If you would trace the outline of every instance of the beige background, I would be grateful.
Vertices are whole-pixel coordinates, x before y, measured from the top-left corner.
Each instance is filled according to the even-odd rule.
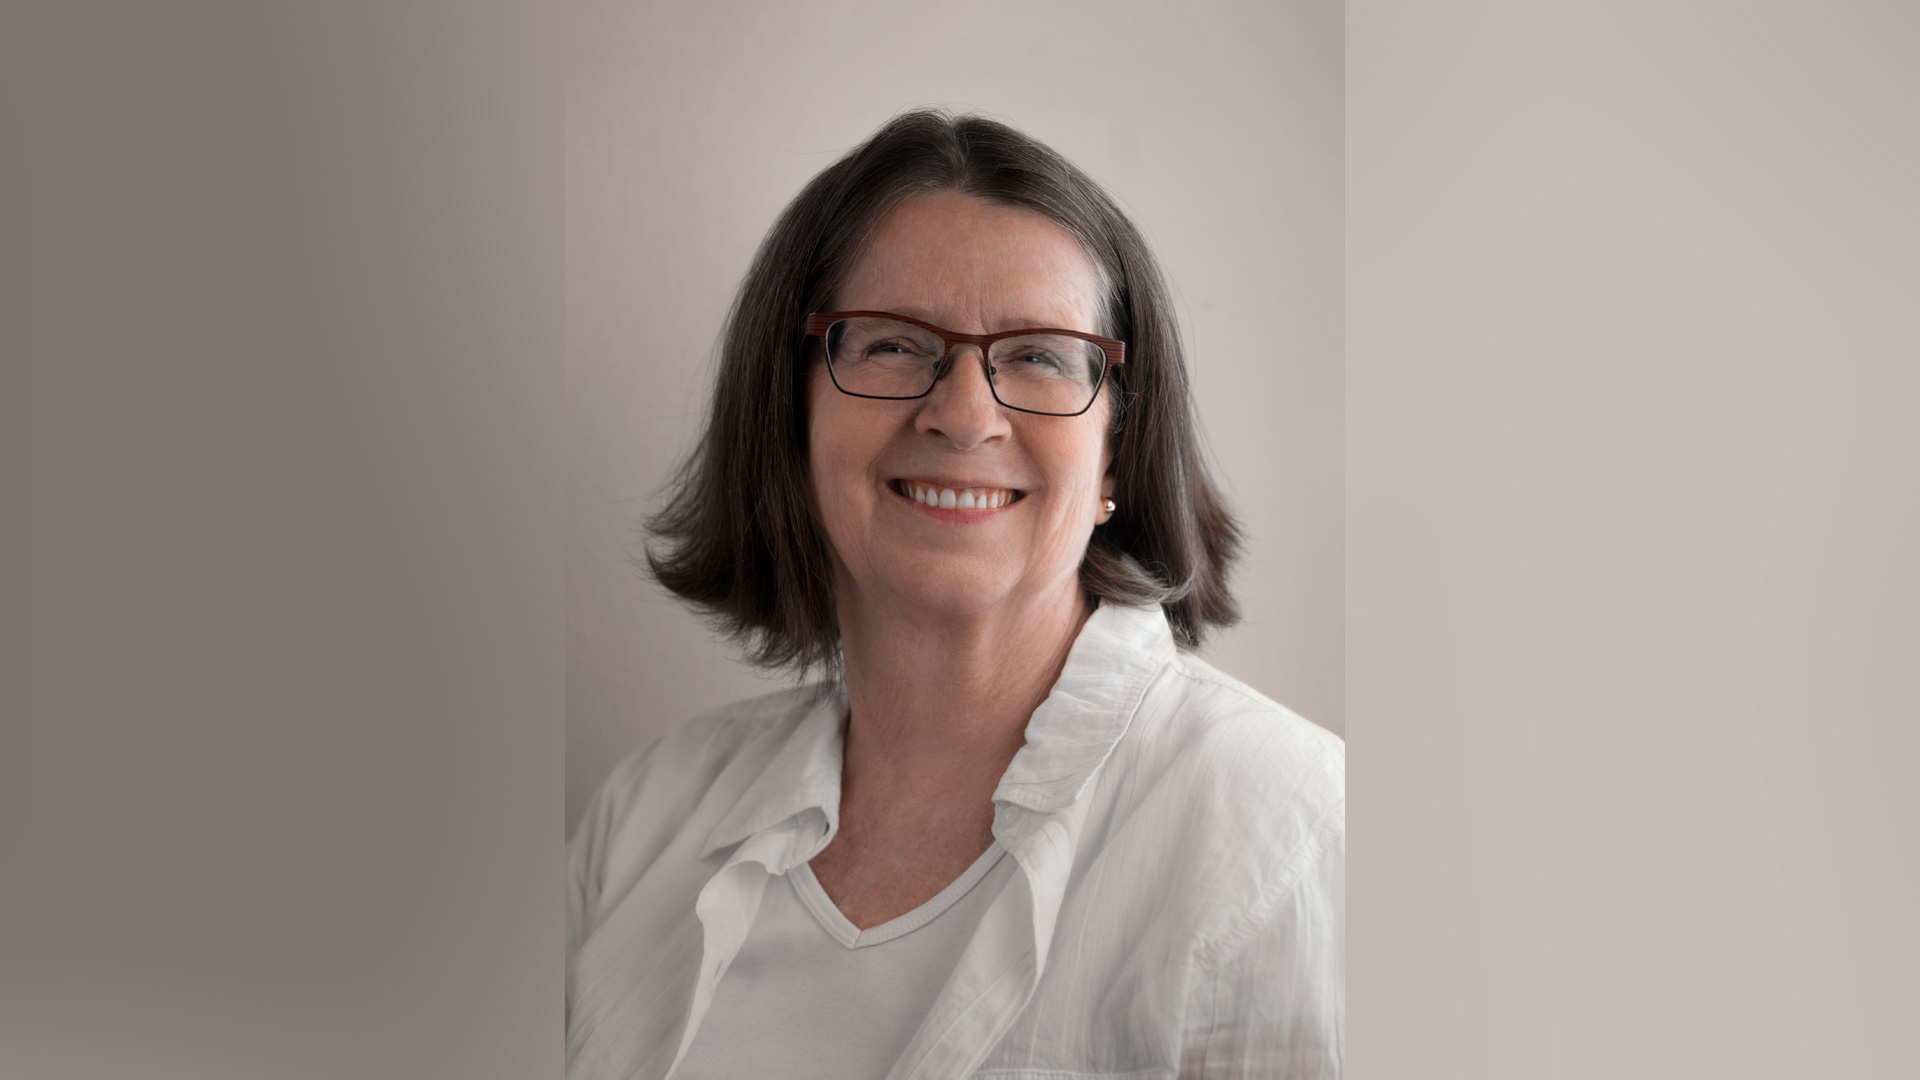
[[[1920,7],[1910,4],[1416,5],[1358,2],[1348,6],[1348,632],[1351,1074],[1365,1078],[1910,1077],[1920,1072],[1920,419]]]
[[[568,828],[618,758],[696,712],[784,685],[753,670],[629,562],[662,483],[697,431],[722,318],[755,247],[779,211],[808,179],[902,108],[923,103],[979,111],[1004,119],[1052,145],[1115,192],[1165,260],[1189,343],[1198,407],[1219,476],[1248,529],[1247,557],[1236,581],[1246,619],[1203,653],[1223,669],[1336,732],[1342,730],[1341,453],[1341,25],[1337,3],[1215,0],[1181,6],[1099,3],[592,3],[581,6],[570,33],[568,127]]]

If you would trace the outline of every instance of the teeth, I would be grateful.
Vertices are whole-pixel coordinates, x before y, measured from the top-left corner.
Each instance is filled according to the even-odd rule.
[[[950,509],[996,509],[1011,503],[1013,494],[1010,490],[986,488],[957,490],[908,481],[902,485],[907,495],[915,501],[927,506]]]

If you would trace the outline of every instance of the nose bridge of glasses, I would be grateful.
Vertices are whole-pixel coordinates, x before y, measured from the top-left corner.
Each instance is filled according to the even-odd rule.
[[[970,364],[962,365],[961,354],[970,349],[977,357],[977,362],[982,375],[987,376],[989,367],[988,358],[991,345],[987,340],[967,335],[948,335],[943,342],[944,352],[936,376],[937,381],[948,381],[948,376],[953,374],[956,366],[975,366]]]
[[[948,398],[948,405],[959,404],[970,397],[994,407],[998,402],[998,396],[992,384],[988,354],[990,343],[974,339],[949,340],[944,344],[946,349],[930,393]]]

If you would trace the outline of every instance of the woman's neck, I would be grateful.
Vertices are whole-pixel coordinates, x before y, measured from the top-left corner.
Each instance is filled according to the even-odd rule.
[[[842,793],[886,803],[912,792],[982,793],[986,799],[1023,743],[1026,723],[1057,680],[1072,645],[1092,609],[1074,579],[1055,595],[978,614],[960,615],[912,607],[897,600],[841,595],[840,624],[850,709]]]

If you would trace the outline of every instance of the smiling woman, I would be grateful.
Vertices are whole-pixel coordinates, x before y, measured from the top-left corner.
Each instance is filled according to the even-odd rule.
[[[768,235],[733,307],[707,432],[654,525],[653,571],[663,584],[741,639],[758,663],[823,673],[822,681],[698,718],[623,762],[599,793],[570,845],[568,1005],[570,1071],[575,1076],[1334,1076],[1342,1070],[1343,749],[1339,740],[1203,663],[1186,651],[1236,615],[1225,581],[1238,534],[1198,455],[1181,350],[1160,272],[1138,232],[1097,185],[1046,147],[994,121],[918,111],[898,118],[807,186]]]

